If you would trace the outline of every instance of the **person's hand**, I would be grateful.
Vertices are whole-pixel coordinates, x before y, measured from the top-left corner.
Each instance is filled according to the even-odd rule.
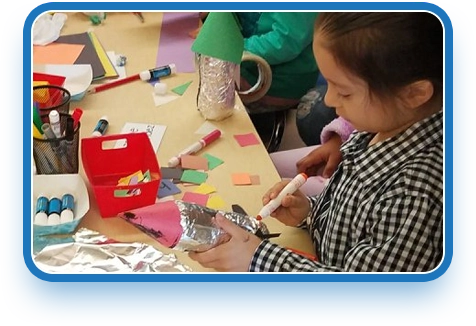
[[[318,175],[319,171],[323,168],[322,176],[325,178],[330,178],[333,173],[342,159],[342,155],[340,149],[342,141],[339,135],[335,134],[326,142],[312,151],[296,163],[298,173],[304,172],[309,176],[313,176]]]
[[[284,224],[288,226],[297,226],[306,218],[309,212],[310,208],[309,202],[306,196],[300,191],[298,190],[292,194],[289,194],[284,197],[281,202],[281,206],[276,209],[271,215],[273,217],[277,219]],[[264,206],[271,200],[277,197],[280,192],[291,180],[283,180],[275,185],[266,192],[262,199]]]
[[[231,236],[229,241],[219,245],[204,252],[190,252],[189,257],[193,260],[201,264],[203,267],[216,269],[217,271],[234,272],[245,272],[249,270],[249,266],[253,255],[256,249],[262,241],[261,239],[245,230],[227,219],[222,215],[217,213],[215,220],[216,225],[225,231]]]

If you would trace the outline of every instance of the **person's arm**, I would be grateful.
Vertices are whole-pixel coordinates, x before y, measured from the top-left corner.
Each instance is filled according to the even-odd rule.
[[[260,21],[272,21],[272,30],[264,34],[251,36],[245,39],[244,46],[245,50],[264,58],[270,65],[278,64],[289,61],[297,57],[303,50],[307,46],[312,42],[314,24],[317,14],[313,13],[285,12],[287,13],[271,12],[265,12],[261,14]]]
[[[388,197],[377,204],[366,220],[370,222],[368,235],[350,247],[341,266],[336,266],[322,262],[307,259],[275,244],[265,241],[261,242],[254,253],[249,270],[257,272],[263,271],[270,272],[389,272],[428,271],[435,267],[441,259],[442,249],[438,247],[442,236],[442,206],[426,196],[400,196],[396,197]],[[392,207],[399,209],[388,209]]]
[[[323,144],[330,140],[336,133],[342,139],[342,143],[348,140],[350,136],[354,130],[354,128],[348,121],[341,117],[338,117],[330,122],[329,124],[324,127],[321,133],[321,144]]]

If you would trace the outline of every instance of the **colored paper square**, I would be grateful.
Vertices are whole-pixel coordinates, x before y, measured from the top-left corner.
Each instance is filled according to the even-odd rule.
[[[45,46],[35,45],[33,47],[33,64],[74,64],[83,50],[85,46],[81,44],[70,44],[56,43],[52,43]]]
[[[181,167],[184,169],[188,169],[199,170],[205,171],[208,170],[208,161],[206,158],[198,156],[192,155],[185,155],[180,158]]]
[[[205,153],[204,156],[205,158],[208,162],[208,170],[212,170],[224,163],[224,161],[214,156],[207,153]]]
[[[216,188],[212,186],[205,183],[202,183],[201,185],[195,188],[193,192],[201,194],[210,194],[214,192],[216,192]]]
[[[181,180],[182,182],[186,182],[196,184],[200,184],[204,183],[207,179],[208,175],[207,173],[193,170],[185,170],[182,175]]]
[[[181,193],[181,191],[171,180],[167,179],[162,179],[160,185],[157,196],[158,198],[162,198],[180,193]]]
[[[185,192],[183,197],[182,200],[186,202],[193,203],[204,206],[206,206],[208,201],[209,195],[195,193],[189,192]]]
[[[251,184],[254,185],[260,185],[260,176],[258,175],[250,175]]]
[[[161,174],[163,179],[167,179],[180,180],[182,176],[183,172],[184,171],[180,168],[176,168],[162,167],[161,170]]]
[[[236,173],[232,174],[232,180],[234,185],[251,185],[251,181],[250,176],[248,173]]]
[[[225,208],[227,204],[226,203],[221,197],[217,195],[212,195],[208,200],[206,205],[208,208],[215,209],[221,209]]]
[[[252,133],[250,133],[246,134],[234,135],[234,137],[237,141],[241,147],[249,146],[254,145],[260,144],[260,142],[256,135]]]

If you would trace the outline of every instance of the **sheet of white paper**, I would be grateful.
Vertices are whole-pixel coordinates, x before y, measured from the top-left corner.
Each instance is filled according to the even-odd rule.
[[[163,105],[172,101],[180,97],[180,96],[170,93],[168,93],[164,95],[156,95],[156,94],[152,92],[152,95],[154,99],[155,106],[158,106]]]
[[[121,79],[127,77],[125,66],[119,66],[116,64],[117,60],[116,59],[116,55],[114,51],[107,51],[107,55],[109,58],[109,59],[114,66],[118,74],[118,78],[116,79],[110,80],[112,81],[116,81],[114,80]]]
[[[195,134],[201,134],[205,135],[208,134],[214,130],[218,129],[219,130],[220,130],[223,135],[223,131],[218,128],[212,123],[208,121],[205,121],[195,132]]]
[[[163,137],[166,130],[166,126],[162,125],[156,125],[144,123],[137,123],[127,122],[123,127],[120,134],[131,133],[142,132],[146,132],[152,145],[154,152],[157,152]],[[115,148],[126,147],[126,141],[122,140],[118,140],[115,145]]]

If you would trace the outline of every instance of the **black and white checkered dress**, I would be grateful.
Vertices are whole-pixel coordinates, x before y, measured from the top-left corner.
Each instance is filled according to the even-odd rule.
[[[421,272],[430,271],[438,266],[443,257],[443,115],[441,111],[414,125],[399,135],[369,147],[367,146],[373,135],[366,133],[354,133],[342,147],[343,159],[330,181],[329,185],[319,197],[310,197],[311,211],[306,222],[316,250],[318,261],[307,259],[268,241],[263,241],[257,249],[250,265],[250,271],[299,272]]]

